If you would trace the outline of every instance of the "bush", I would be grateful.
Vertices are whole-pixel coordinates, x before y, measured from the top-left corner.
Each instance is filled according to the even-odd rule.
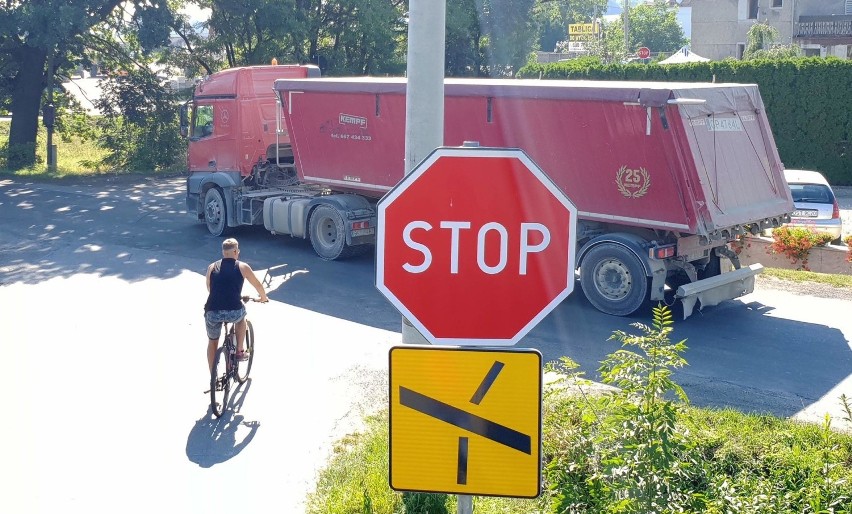
[[[794,265],[797,261],[801,261],[800,269],[810,271],[807,265],[808,256],[811,248],[815,246],[824,246],[830,242],[833,238],[830,234],[820,233],[808,228],[802,227],[793,227],[785,226],[773,230],[772,235],[774,241],[767,250],[773,253],[786,255]]]
[[[852,235],[845,237],[844,241],[847,247],[847,259],[846,257],[847,262],[852,262]]]

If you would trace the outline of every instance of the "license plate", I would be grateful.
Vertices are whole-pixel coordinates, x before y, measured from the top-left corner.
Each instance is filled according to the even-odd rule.
[[[793,211],[792,216],[801,218],[806,217],[818,217],[818,210],[802,209],[804,210],[797,210]]]
[[[364,228],[366,229],[361,229],[353,230],[352,232],[352,236],[355,237],[369,235],[374,235],[375,233],[375,228]]]

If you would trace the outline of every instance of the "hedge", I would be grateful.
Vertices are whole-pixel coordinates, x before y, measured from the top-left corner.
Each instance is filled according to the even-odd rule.
[[[648,64],[601,64],[596,58],[583,58],[553,63],[530,63],[517,72],[519,78],[657,81],[680,82],[717,82],[756,83],[760,90],[780,156],[786,168],[819,170],[834,185],[852,185],[852,71],[852,61],[834,58],[801,57],[776,60],[728,60],[670,65]]]

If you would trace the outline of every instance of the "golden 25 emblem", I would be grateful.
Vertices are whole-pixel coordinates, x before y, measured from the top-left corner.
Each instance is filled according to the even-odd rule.
[[[640,198],[646,194],[650,186],[650,174],[645,168],[631,169],[623,166],[617,171],[616,178],[616,184],[620,193],[627,198]]]

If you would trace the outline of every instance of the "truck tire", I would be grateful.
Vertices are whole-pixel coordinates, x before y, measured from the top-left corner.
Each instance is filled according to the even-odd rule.
[[[309,235],[312,246],[320,258],[328,261],[342,259],[352,256],[355,252],[352,247],[346,244],[345,229],[345,222],[340,212],[332,206],[323,204],[316,207],[310,217]]]
[[[204,211],[205,221],[209,232],[215,236],[224,236],[230,232],[227,221],[227,209],[223,192],[217,187],[212,187],[206,191],[204,202]]]
[[[602,312],[612,315],[625,316],[632,314],[642,307],[648,297],[649,283],[642,264],[634,253],[619,244],[604,243],[594,247],[584,256],[581,265],[581,286],[586,297],[592,305]]]

